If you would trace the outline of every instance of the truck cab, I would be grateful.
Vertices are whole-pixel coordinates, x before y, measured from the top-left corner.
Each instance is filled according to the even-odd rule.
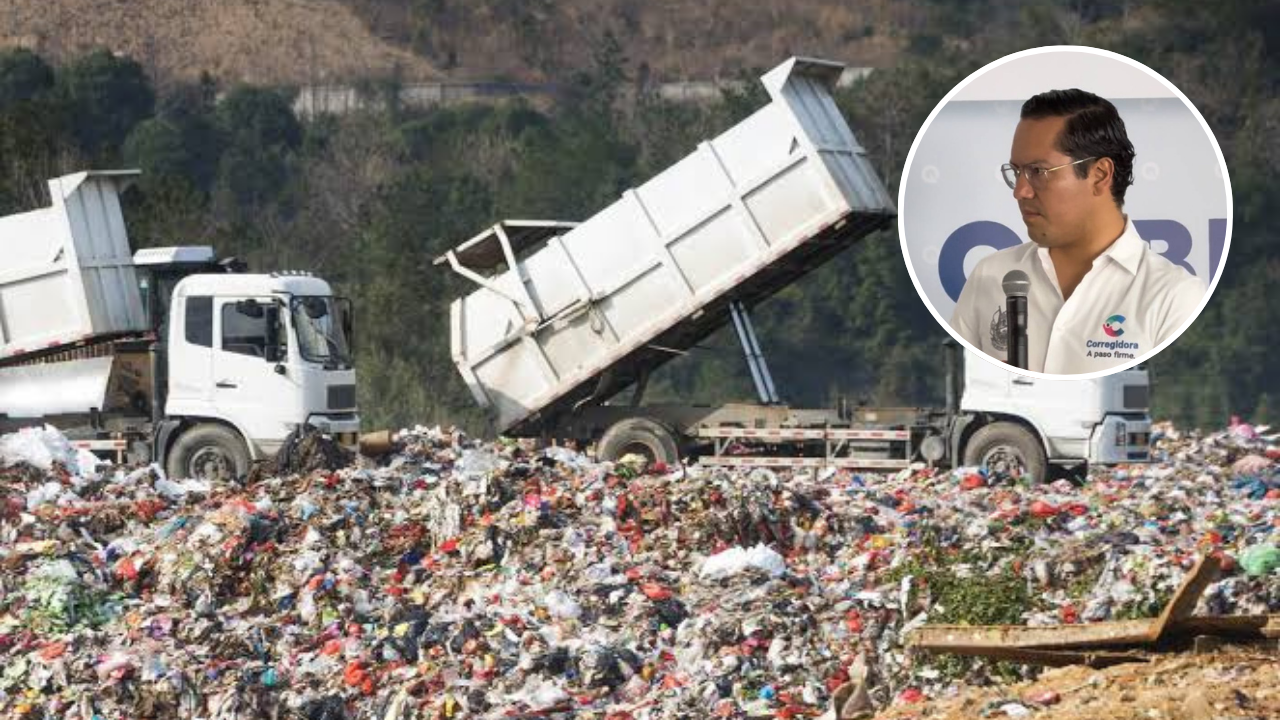
[[[192,426],[202,419],[226,424],[246,440],[248,458],[255,460],[274,454],[295,426],[304,421],[353,445],[359,422],[356,405],[355,376],[351,353],[351,308],[348,300],[334,296],[328,282],[302,274],[198,274],[178,281],[169,304],[167,328],[168,379],[163,414]],[[171,453],[171,469],[182,475],[197,473],[200,458],[191,453]],[[236,463],[240,458],[228,454],[219,460]]]
[[[966,351],[964,357],[964,388],[960,401],[960,423],[964,426],[956,438],[964,448],[956,454],[968,464],[982,465],[999,464],[999,459],[991,454],[1015,450],[1005,460],[1031,462],[1039,456],[1035,452],[1021,453],[1016,448],[1034,441],[1041,449],[1047,464],[1086,463],[1102,465],[1149,460],[1149,377],[1144,365],[1100,378],[1076,380],[1046,380],[1019,375]],[[985,434],[1008,436],[1002,450],[998,443],[983,442],[977,431],[1000,423],[1002,431]],[[1013,441],[1019,434],[1025,437],[1025,443]]]

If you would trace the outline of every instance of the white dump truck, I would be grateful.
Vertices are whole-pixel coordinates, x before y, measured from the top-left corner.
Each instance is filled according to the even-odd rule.
[[[354,446],[359,425],[351,350],[351,306],[322,280],[303,273],[246,274],[236,261],[217,261],[210,247],[178,247],[141,250],[131,255],[119,197],[137,171],[82,172],[48,181],[52,206],[0,219],[0,432],[45,423],[60,429],[76,445],[121,461],[160,462],[174,477],[242,476],[253,461],[273,454],[296,427],[307,423]]]
[[[794,57],[762,77],[772,102],[583,223],[503,221],[436,259],[477,286],[451,304],[452,358],[476,401],[490,412],[497,430],[512,436],[572,439],[594,444],[605,460],[636,451],[667,463],[688,457],[722,465],[891,469],[921,460],[949,466],[986,464],[1045,475],[1049,464],[1114,463],[1148,459],[1148,375],[1141,368],[1094,380],[1057,382],[1024,378],[980,359],[948,352],[946,407],[799,409],[783,405],[750,322],[749,309],[874,232],[893,225],[894,204],[829,93],[843,70],[841,64]],[[731,322],[737,332],[758,394],[757,402],[707,406],[642,404],[646,383],[654,370]]]

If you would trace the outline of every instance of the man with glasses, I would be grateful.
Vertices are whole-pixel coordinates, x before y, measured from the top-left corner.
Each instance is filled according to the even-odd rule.
[[[1132,362],[1170,339],[1194,315],[1206,293],[1205,283],[1150,249],[1123,211],[1125,192],[1132,183],[1135,152],[1114,104],[1089,92],[1073,89],[1044,92],[1024,102],[1013,138],[1010,161],[1000,169],[1017,202],[1031,242],[997,252],[981,260],[970,275],[957,302],[950,324],[962,337],[988,354],[1005,362],[1007,322],[1002,277],[1011,270],[1020,269],[1031,279],[1027,322],[1028,370],[1053,374],[1090,373]]]

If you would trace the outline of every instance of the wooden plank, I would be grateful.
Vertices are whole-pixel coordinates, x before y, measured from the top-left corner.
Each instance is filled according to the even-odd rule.
[[[930,650],[972,649],[998,647],[1059,649],[1142,644],[1147,641],[1153,620],[1128,620],[1069,625],[1034,627],[1014,626],[927,625],[912,632],[906,640],[907,646]]]
[[[1177,621],[1172,630],[1178,634],[1196,636],[1210,635],[1226,638],[1280,637],[1280,615],[1236,615],[1232,616],[1193,616]]]
[[[1275,653],[1280,650],[1280,640],[1272,638],[1229,639],[1213,635],[1202,635],[1194,638],[1192,647],[1194,654],[1200,655],[1229,652],[1243,652],[1247,651]]]
[[[930,652],[968,656],[1050,667],[1063,667],[1073,665],[1085,665],[1096,668],[1104,668],[1120,664],[1149,661],[1153,654],[1135,651],[1085,650],[1058,650],[991,646],[986,647],[952,648],[945,650],[930,650]]]
[[[1213,555],[1204,555],[1197,562],[1161,613],[1157,620],[1151,625],[1147,639],[1151,643],[1156,643],[1168,634],[1175,623],[1190,616],[1204,590],[1218,578],[1221,568],[1219,559]]]
[[[1073,648],[1148,645],[1153,620],[1132,620],[1043,627],[1001,626],[928,625],[911,632],[906,639],[907,646],[927,650],[969,652],[989,648],[1000,648],[1063,650]],[[1202,616],[1185,617],[1172,621],[1166,629],[1165,636],[1215,636],[1229,639],[1280,638],[1280,614],[1272,615]]]

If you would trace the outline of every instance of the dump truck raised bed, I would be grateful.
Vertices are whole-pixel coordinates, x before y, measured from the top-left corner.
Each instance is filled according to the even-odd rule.
[[[334,296],[326,281],[300,273],[247,274],[234,262],[217,262],[210,247],[147,248],[131,255],[119,197],[136,171],[81,172],[49,181],[51,206],[0,219],[0,248],[5,259],[0,275],[0,433],[47,422],[62,431],[78,446],[121,460],[160,461],[173,476],[245,475],[252,461],[273,454],[295,427],[310,423],[354,445],[359,426],[350,349],[350,303]]]
[[[479,287],[451,303],[452,358],[476,401],[490,412],[497,430],[509,435],[575,439],[595,443],[604,458],[637,451],[668,462],[693,453],[712,463],[893,468],[921,458],[942,463],[1013,463],[1042,474],[1049,462],[1140,460],[1146,458],[1146,374],[1142,370],[1068,386],[1022,378],[978,360],[948,362],[949,403],[944,408],[808,410],[783,406],[750,323],[749,309],[894,220],[893,202],[830,95],[841,64],[794,57],[761,77],[772,102],[584,222],[502,221],[436,259]],[[729,323],[737,330],[760,402],[712,407],[641,405],[651,372]],[[1061,393],[1076,412],[1062,419],[1008,395]],[[610,402],[629,387],[629,399]],[[1063,397],[1051,404],[1060,414]]]

